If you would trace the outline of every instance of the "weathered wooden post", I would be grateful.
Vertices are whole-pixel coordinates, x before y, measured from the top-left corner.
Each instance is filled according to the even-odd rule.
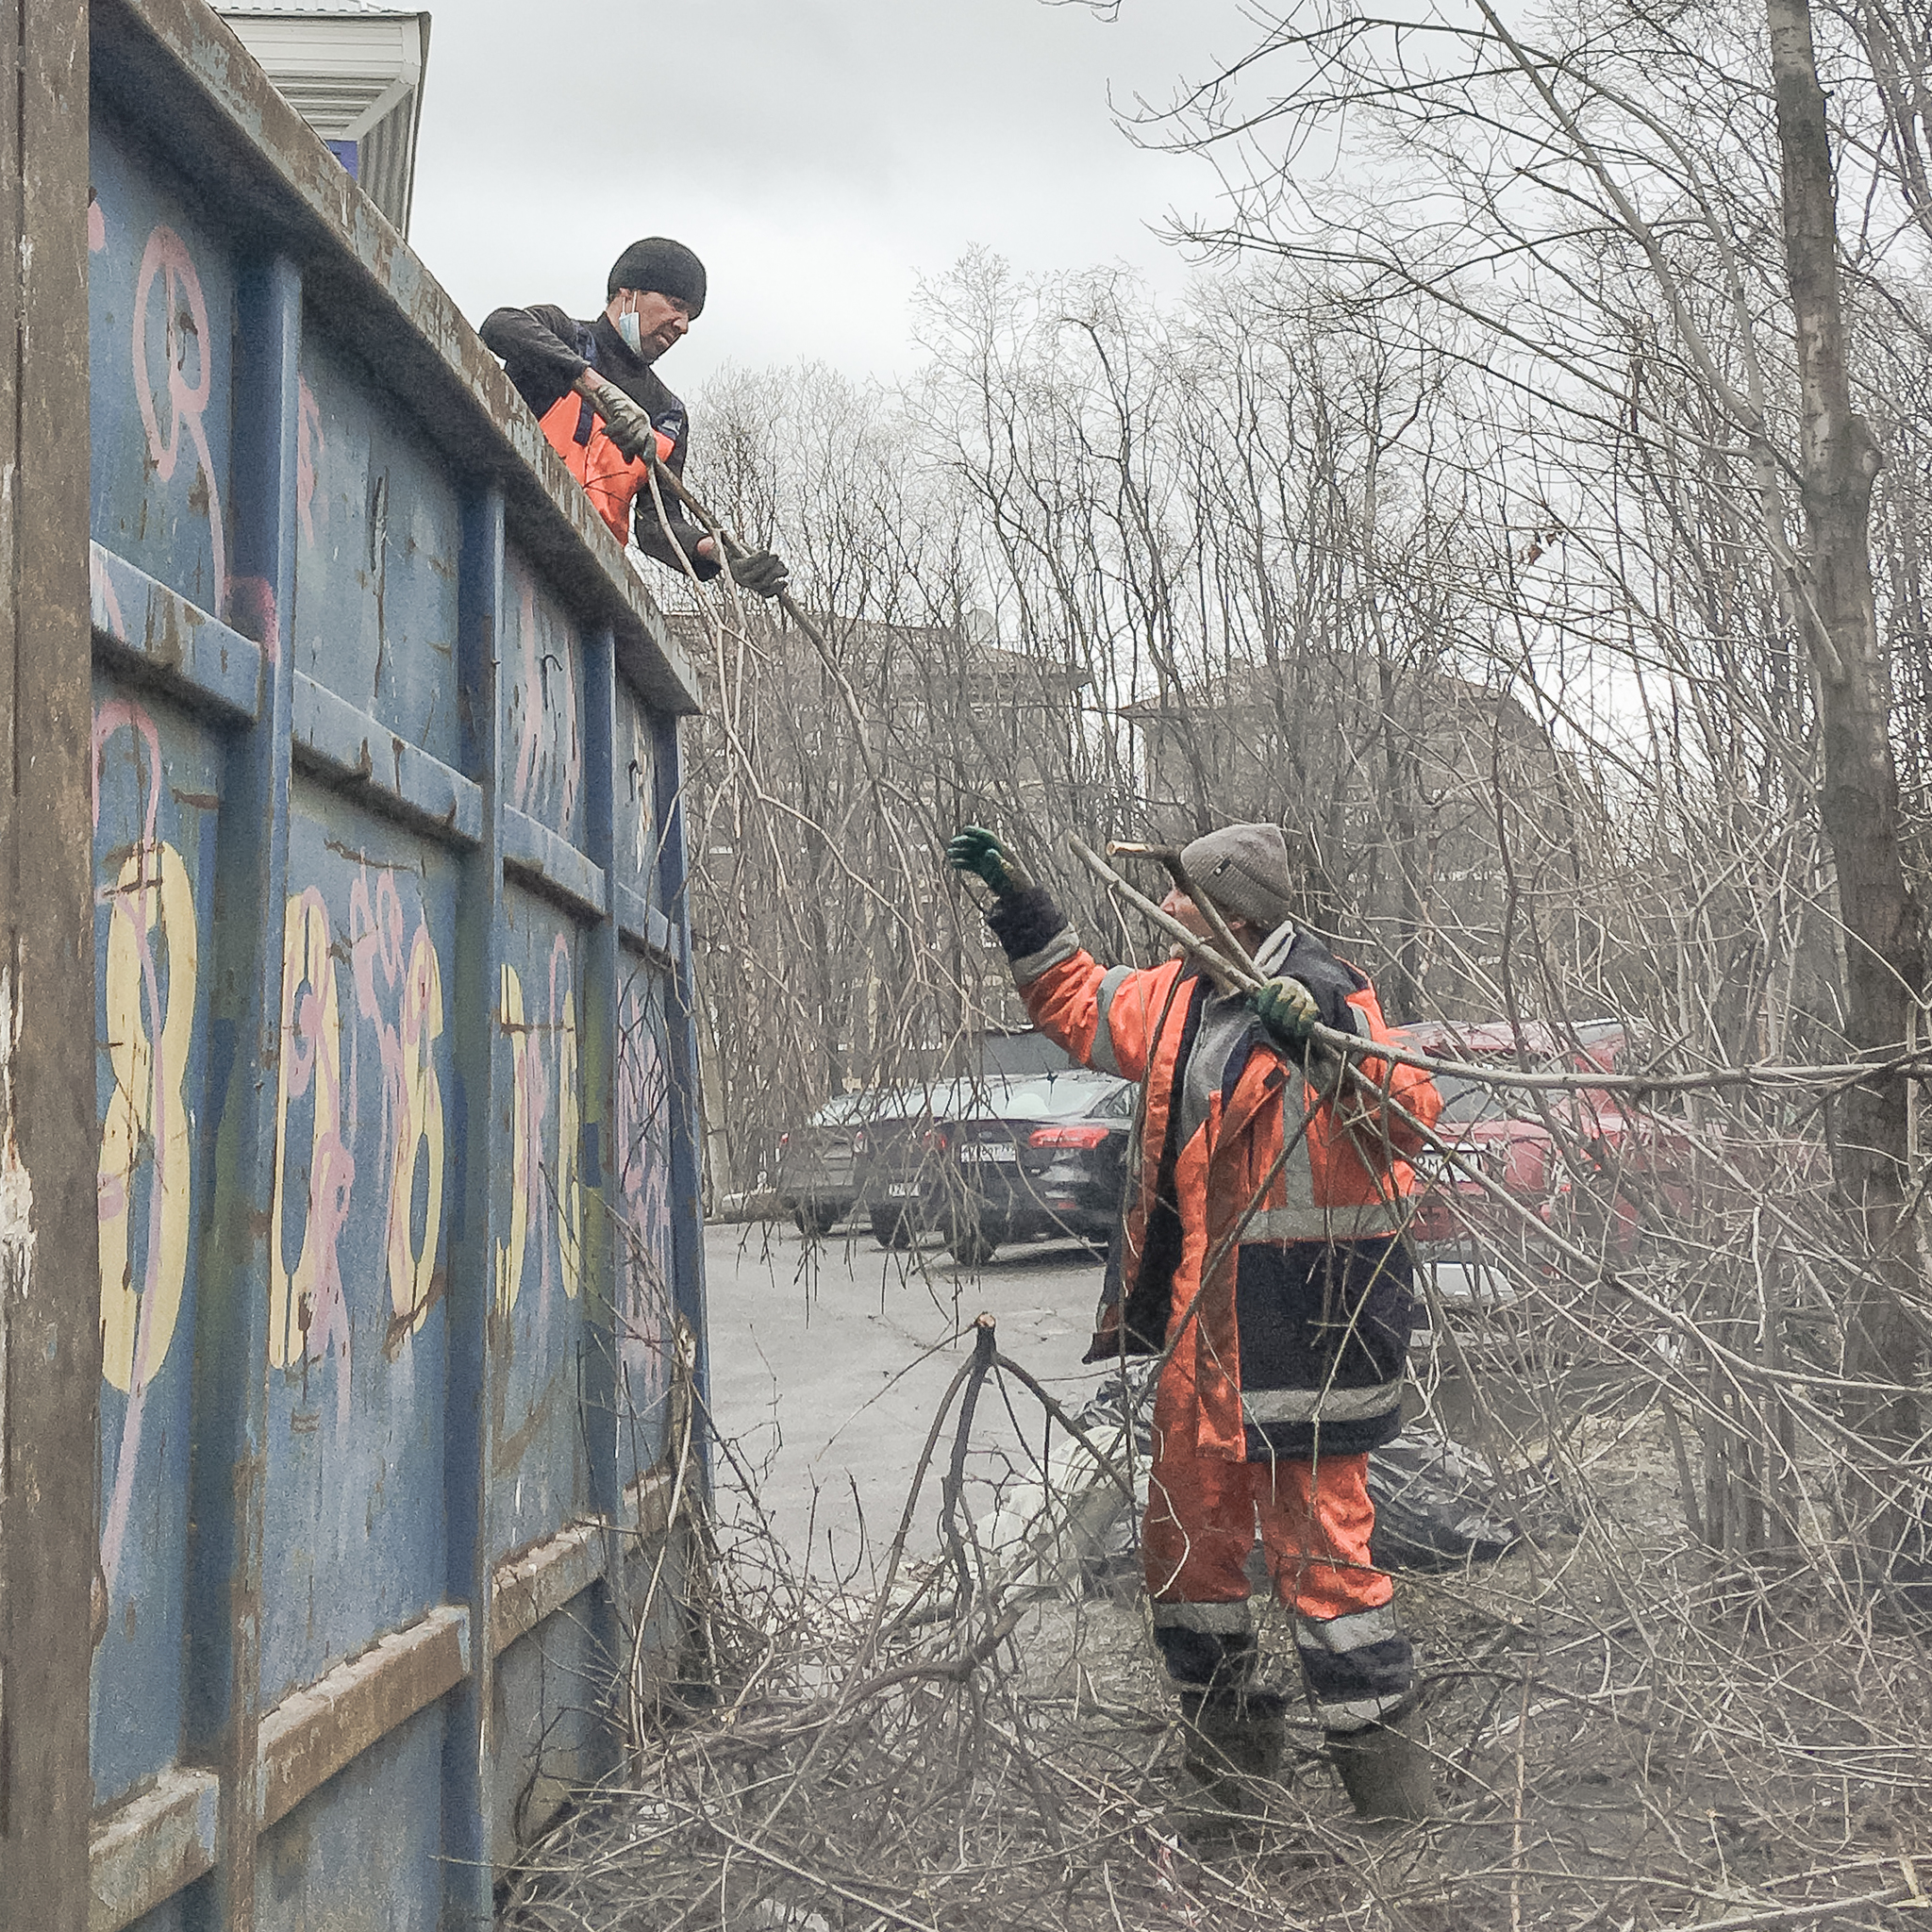
[[[79,1932],[89,1922],[88,1826],[92,1806],[87,1731],[93,1551],[95,1407],[101,1371],[95,1184],[99,1131],[94,1102],[94,955],[91,865],[86,241],[88,228],[87,7],[84,0],[6,0],[4,35],[9,74],[0,91],[0,206],[8,264],[0,284],[0,1895],[8,1922],[47,1932]]]

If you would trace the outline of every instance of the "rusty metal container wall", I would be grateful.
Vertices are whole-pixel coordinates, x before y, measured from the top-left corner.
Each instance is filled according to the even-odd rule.
[[[89,1722],[93,1927],[484,1924],[493,1879],[572,1785],[611,1768],[616,1740],[591,1692],[616,1656],[625,1572],[665,1536],[675,1360],[704,1366],[704,1324],[676,718],[694,704],[691,676],[619,554],[457,312],[198,0],[104,0],[94,9],[88,223],[93,874],[100,1332],[97,1615]]]

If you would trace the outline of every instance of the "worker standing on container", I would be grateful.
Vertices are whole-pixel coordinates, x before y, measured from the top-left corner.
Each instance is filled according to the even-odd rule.
[[[686,458],[689,420],[684,404],[658,377],[655,365],[685,334],[705,308],[706,269],[692,250],[671,239],[651,236],[628,246],[608,271],[606,309],[591,322],[577,321],[555,306],[498,308],[485,320],[479,332],[540,422],[544,433],[621,542],[632,533],[641,552],[681,572],[688,565],[701,582],[716,576],[722,567],[714,537],[680,515],[669,500],[662,517],[647,485],[649,455],[681,476]],[[771,552],[760,552],[733,563],[734,579],[768,599],[784,589],[788,567]]]
[[[1296,886],[1279,826],[1239,824],[1194,840],[1180,855],[1187,878],[1211,900],[1268,986],[1251,998],[1221,992],[1190,957],[1140,972],[1093,960],[1046,891],[1030,883],[989,830],[967,826],[948,845],[950,864],[983,878],[997,897],[988,915],[1031,1017],[1078,1062],[1142,1083],[1131,1149],[1121,1274],[1110,1280],[1090,1361],[1172,1350],[1157,1389],[1143,1561],[1157,1641],[1181,1696],[1191,1769],[1227,1805],[1247,1801],[1247,1778],[1275,1776],[1285,1750],[1285,1695],[1262,1683],[1245,1566],[1258,1527],[1274,1591],[1291,1610],[1306,1687],[1351,1800],[1367,1819],[1422,1818],[1431,1798],[1425,1754],[1399,1726],[1417,1687],[1412,1650],[1394,1615],[1392,1581],[1371,1559],[1367,1453],[1397,1434],[1412,1312],[1410,1265],[1400,1232],[1419,1136],[1376,1091],[1428,1126],[1440,1105],[1427,1075],[1366,1055],[1357,1061],[1366,1083],[1345,1081],[1338,1057],[1308,1044],[1316,1023],[1370,1041],[1389,1037],[1372,984],[1293,920]],[[1174,891],[1163,909],[1205,940],[1212,930],[1193,901]],[[1205,1264],[1222,1256],[1198,1300]]]

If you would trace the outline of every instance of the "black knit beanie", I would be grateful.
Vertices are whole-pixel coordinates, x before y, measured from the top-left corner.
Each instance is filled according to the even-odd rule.
[[[634,242],[623,252],[609,271],[607,296],[614,296],[621,288],[655,293],[685,301],[693,319],[703,310],[707,288],[706,269],[692,251],[676,241],[652,236]]]

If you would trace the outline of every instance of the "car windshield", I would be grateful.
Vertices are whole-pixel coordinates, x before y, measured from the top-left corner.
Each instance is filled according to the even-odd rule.
[[[1003,1079],[1024,1082],[1034,1076],[1069,1070],[1073,1064],[1066,1052],[1041,1031],[1030,1030],[1010,1034],[987,1033],[972,1042],[967,1064],[974,1063],[989,1081]]]
[[[1440,1120],[1444,1123],[1468,1124],[1483,1120],[1505,1118],[1510,1110],[1504,1090],[1470,1078],[1438,1074],[1434,1082],[1442,1103]]]
[[[989,1082],[970,1109],[972,1113],[1006,1120],[1041,1120],[1075,1118],[1094,1108],[1097,1103],[1115,1092],[1122,1084],[1111,1076],[1075,1069],[1065,1074],[1041,1075],[1006,1082]]]

